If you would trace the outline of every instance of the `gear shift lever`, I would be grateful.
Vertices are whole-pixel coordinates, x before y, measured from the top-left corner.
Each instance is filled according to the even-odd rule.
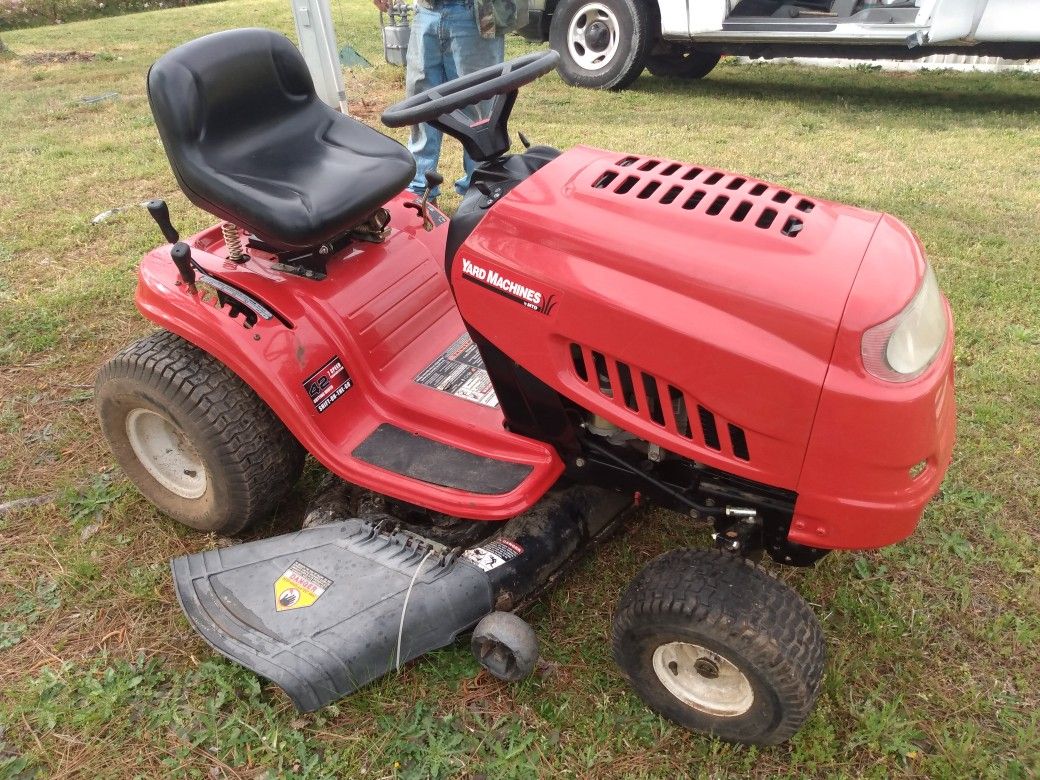
[[[430,171],[425,174],[426,187],[419,205],[420,213],[423,219],[423,223],[425,231],[431,231],[435,226],[429,215],[428,208],[431,193],[435,187],[439,187],[443,182],[443,176],[435,171]]]
[[[435,171],[430,171],[425,174],[426,187],[421,198],[418,202],[414,201],[405,204],[406,207],[415,209],[423,221],[424,230],[428,232],[433,230],[436,225],[429,215],[428,206],[432,190],[443,183],[443,176]]]

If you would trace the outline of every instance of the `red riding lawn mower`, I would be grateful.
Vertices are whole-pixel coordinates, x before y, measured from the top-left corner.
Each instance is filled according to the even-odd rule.
[[[341,480],[339,510],[299,532],[186,556],[172,562],[177,595],[191,623],[216,650],[280,685],[301,710],[314,710],[470,630],[479,663],[502,679],[519,679],[534,667],[538,645],[529,626],[513,615],[646,502],[713,524],[716,549],[677,549],[649,562],[627,588],[613,615],[613,650],[624,675],[651,709],[690,729],[738,742],[772,745],[793,735],[818,697],[824,665],[823,633],[807,603],[753,561],[765,552],[781,564],[810,565],[832,549],[876,548],[908,537],[949,464],[954,436],[951,314],[915,236],[893,217],[797,195],[783,187],[696,165],[580,147],[563,152],[542,145],[511,155],[506,124],[519,89],[556,66],[556,53],[535,53],[464,77],[398,103],[381,116],[393,128],[427,121],[459,140],[480,165],[453,219],[402,191],[414,174],[414,160],[400,144],[318,101],[301,54],[279,33],[255,29],[216,33],[175,48],[150,68],[147,93],[176,179],[190,201],[224,221],[181,242],[162,201],[148,204],[168,243],[146,254],[140,266],[136,305],[161,330],[122,351],[102,369],[96,386],[101,425],[124,472],[161,511],[193,528],[230,535],[270,515],[301,473],[305,451]]]

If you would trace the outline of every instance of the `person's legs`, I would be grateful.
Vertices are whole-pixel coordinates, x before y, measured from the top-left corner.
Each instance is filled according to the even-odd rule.
[[[410,97],[429,88],[443,83],[450,77],[446,75],[444,49],[442,42],[442,13],[417,5],[412,22],[408,50],[406,76],[406,96]],[[408,189],[420,196],[426,188],[425,173],[437,169],[441,148],[442,132],[425,123],[411,127],[408,148],[416,161],[416,173]],[[430,197],[437,197],[440,191],[435,188]]]
[[[447,3],[443,8],[444,22],[450,32],[450,56],[444,56],[443,65],[446,78],[450,80],[502,62],[504,57],[504,37],[484,38],[478,32],[472,3]],[[465,194],[476,163],[466,154],[464,158],[465,175],[455,182],[456,191],[460,194]],[[466,112],[472,114],[474,120],[487,116],[490,100]]]

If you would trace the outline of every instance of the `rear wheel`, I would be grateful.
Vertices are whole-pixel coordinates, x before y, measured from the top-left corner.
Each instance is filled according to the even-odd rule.
[[[267,518],[299,478],[305,452],[276,416],[239,378],[212,356],[170,332],[159,331],[121,351],[103,367],[97,379],[95,395],[101,426],[117,461],[138,490],[164,513],[191,528],[233,535],[257,520]]]
[[[649,56],[647,63],[647,69],[655,76],[673,77],[691,79],[698,79],[703,78],[711,72],[721,59],[721,55],[705,52],[700,52],[687,50]]]
[[[808,717],[820,691],[825,653],[822,631],[810,608],[798,594],[751,562],[721,551],[684,549],[669,552],[650,562],[634,579],[619,602],[613,625],[613,646],[616,662],[641,699],[656,712],[691,730],[735,742],[760,745],[776,744],[790,738]]]
[[[653,32],[649,23],[650,15],[643,0],[562,0],[553,14],[549,37],[551,47],[561,55],[557,69],[564,81],[572,85],[591,88],[619,90],[629,86],[643,71],[652,41]]]

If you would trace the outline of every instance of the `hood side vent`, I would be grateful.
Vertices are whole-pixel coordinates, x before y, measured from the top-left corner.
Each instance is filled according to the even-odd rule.
[[[698,415],[706,445],[711,448],[717,450],[721,450],[721,445],[718,432],[715,415],[701,405],[697,406]]]
[[[732,447],[735,457],[747,461],[750,459],[744,430],[732,423],[728,423],[727,427]]]
[[[623,413],[640,418],[684,439],[703,444],[708,448],[744,461],[751,460],[745,430],[731,422],[723,420],[675,386],[647,372],[634,367],[629,364],[577,343],[571,343],[568,348],[574,374],[582,383],[610,401]],[[724,448],[721,431],[728,433],[728,446]],[[691,411],[696,409],[696,418],[691,418]]]

